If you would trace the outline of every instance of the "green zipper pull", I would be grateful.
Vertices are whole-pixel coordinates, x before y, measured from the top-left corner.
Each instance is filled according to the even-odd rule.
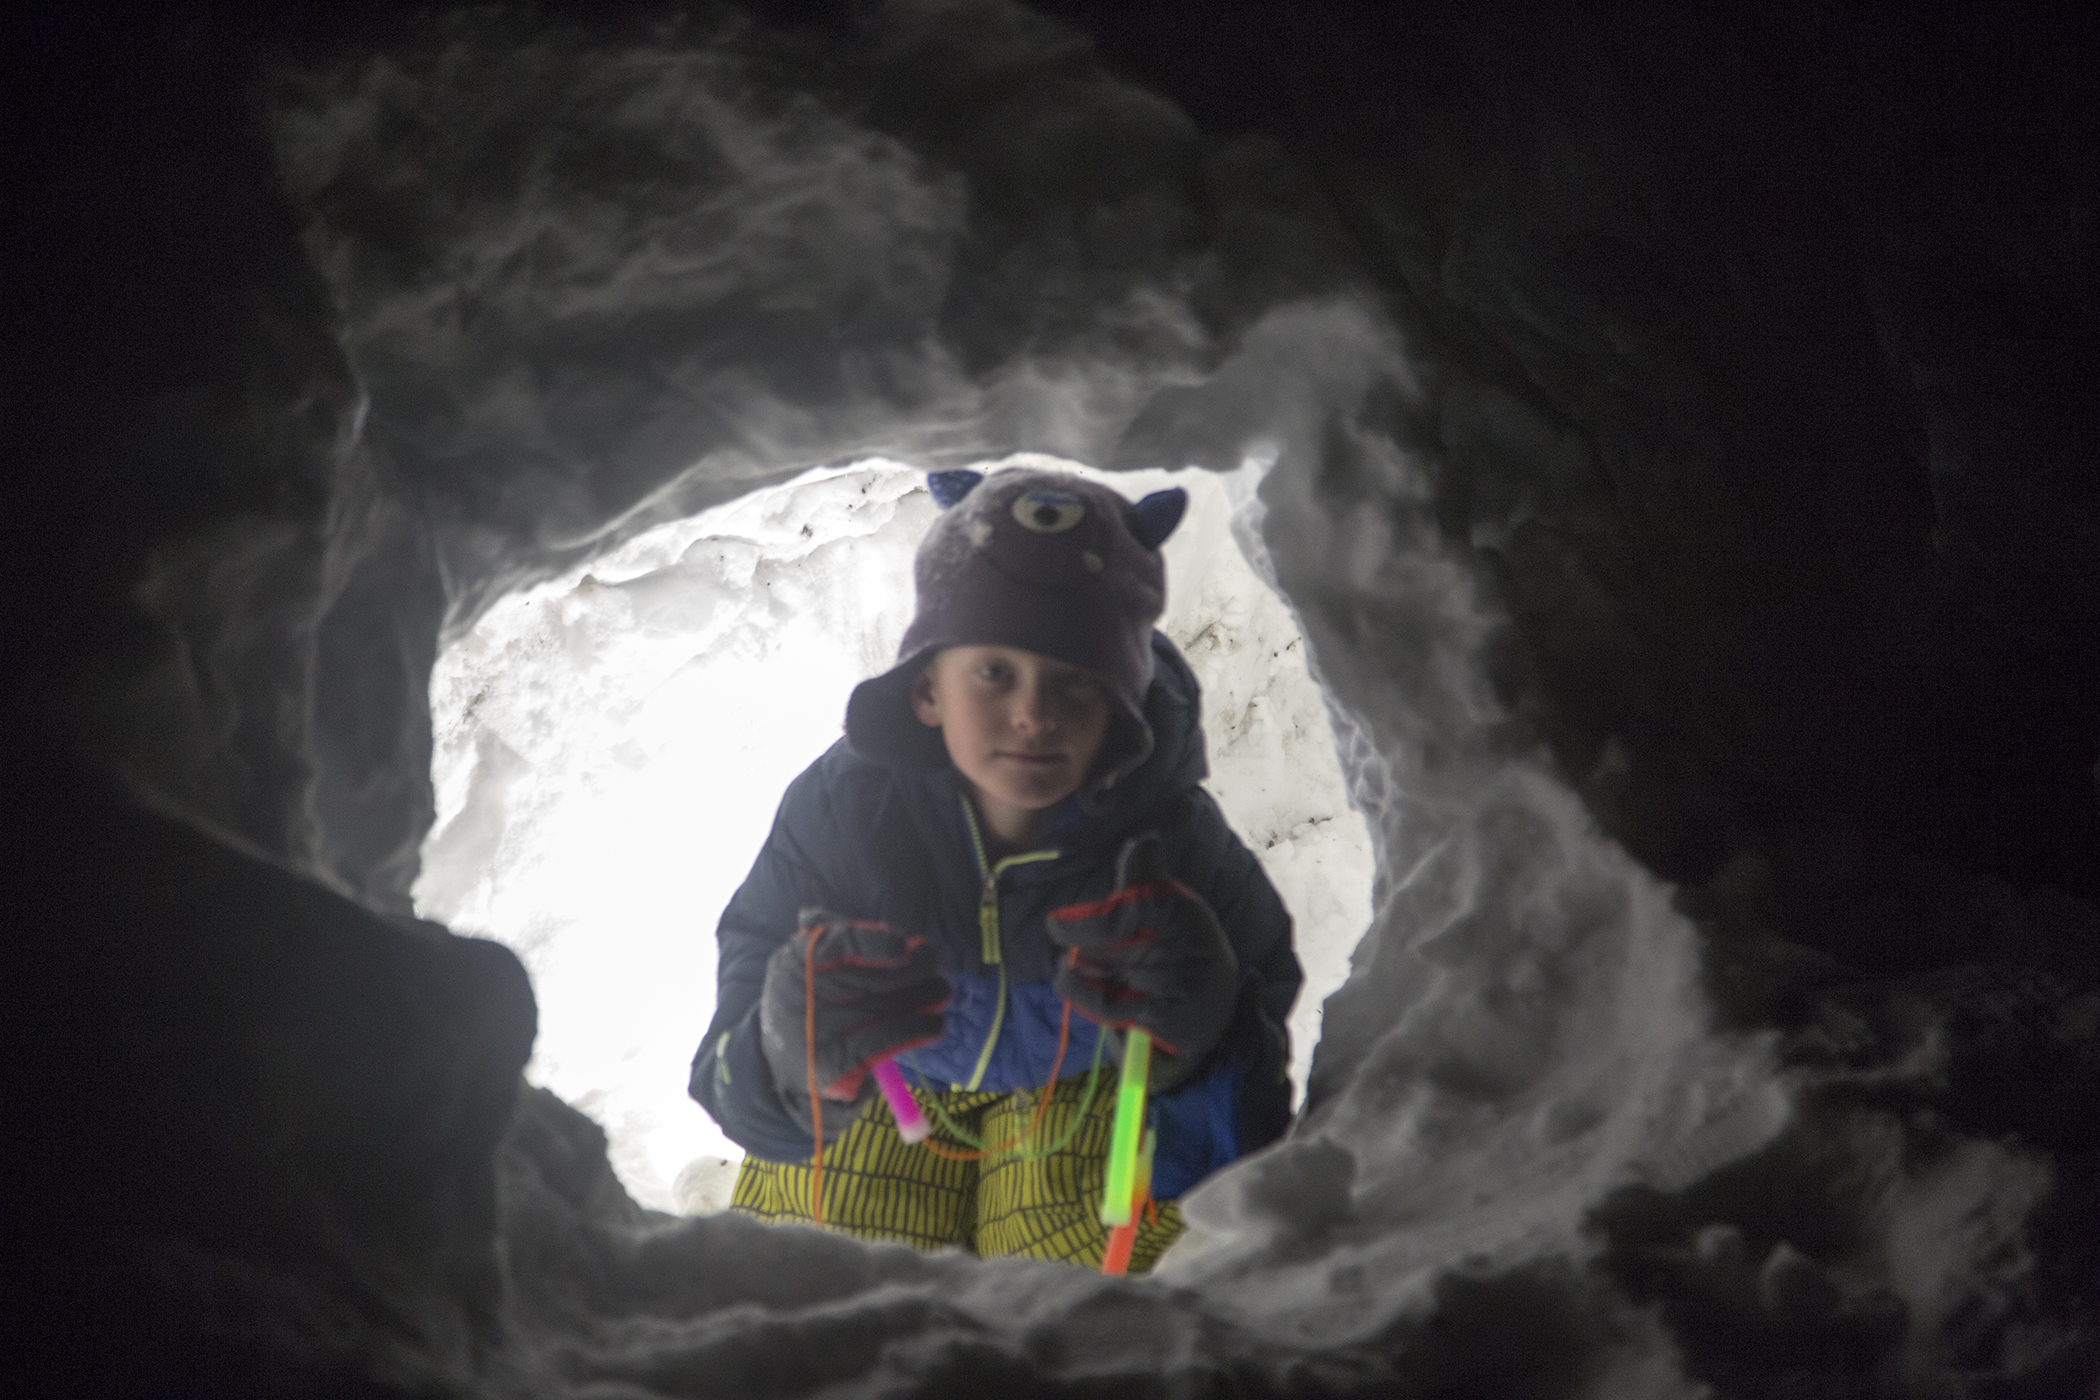
[[[982,878],[979,908],[981,960],[985,965],[997,965],[1002,961],[998,923],[997,869],[987,858],[974,807],[965,798],[962,803],[975,860]]]
[[[988,965],[1002,963],[1002,954],[999,923],[997,874],[988,874],[982,890],[979,909],[979,917],[981,940],[981,960]]]
[[[1000,874],[1011,865],[1058,859],[1059,851],[1045,850],[1005,857],[995,863],[988,860],[974,808],[966,797],[962,805],[976,860],[983,879],[979,909],[982,963],[999,968],[999,984],[992,1024],[970,1079],[962,1087],[974,1092],[981,1085],[1003,1027],[1008,998],[1007,972],[1003,964],[999,916],[998,885]]]

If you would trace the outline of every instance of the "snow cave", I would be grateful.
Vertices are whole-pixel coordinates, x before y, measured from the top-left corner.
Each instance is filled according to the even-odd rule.
[[[2100,1114],[2100,304],[2100,58],[2083,32],[2040,14],[977,0],[70,11],[11,19],[40,76],[4,93],[19,230],[8,297],[5,764],[13,1378],[24,1394],[441,1397],[951,1396],[2073,1397],[2100,1386]],[[930,470],[1034,462],[1191,491],[1163,623],[1204,684],[1214,792],[1293,910],[1310,981],[1293,1015],[1297,1115],[1288,1134],[1188,1194],[1189,1232],[1145,1278],[874,1245],[721,1212],[735,1153],[683,1089],[712,995],[712,927],[790,777],[836,734],[846,690],[895,651]]]

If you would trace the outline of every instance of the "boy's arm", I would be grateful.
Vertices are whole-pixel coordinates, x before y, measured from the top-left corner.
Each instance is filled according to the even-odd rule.
[[[1233,834],[1209,795],[1199,790],[1192,798],[1174,844],[1175,871],[1210,904],[1239,958],[1240,986],[1233,1019],[1200,1075],[1157,1100],[1161,1120],[1159,1154],[1155,1161],[1156,1195],[1171,1200],[1210,1172],[1282,1135],[1290,1120],[1288,1016],[1304,978],[1292,941],[1292,920],[1255,856]]]
[[[777,1091],[762,1046],[758,1012],[768,958],[795,932],[803,905],[835,902],[808,854],[828,818],[814,767],[790,785],[767,839],[749,875],[725,909],[719,925],[716,1011],[692,1065],[689,1090],[731,1139],[755,1156],[775,1161],[803,1161],[815,1151],[809,1125],[790,1114]]]

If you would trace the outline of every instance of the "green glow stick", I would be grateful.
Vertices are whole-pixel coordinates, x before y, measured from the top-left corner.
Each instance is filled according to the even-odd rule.
[[[1127,1032],[1107,1164],[1107,1177],[1101,1209],[1101,1222],[1110,1227],[1130,1225],[1134,1212],[1138,1157],[1144,1118],[1152,1045],[1148,1032],[1134,1028]]]

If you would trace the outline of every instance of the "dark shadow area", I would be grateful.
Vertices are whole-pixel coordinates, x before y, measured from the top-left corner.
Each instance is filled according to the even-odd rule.
[[[1038,5],[1066,26],[809,1],[731,8],[51,7],[7,21],[15,71],[0,97],[9,227],[0,329],[9,548],[0,552],[0,826],[11,933],[0,969],[12,1130],[5,1244],[28,1388],[93,1394],[462,1395],[517,1381],[513,1307],[551,1333],[624,1287],[633,1256],[597,1258],[548,1219],[626,1220],[587,1129],[537,1098],[512,1127],[534,1004],[515,957],[408,918],[407,889],[431,811],[426,679],[444,627],[631,532],[852,449],[953,460],[1048,444],[1122,465],[1233,465],[1292,405],[1212,382],[1267,312],[1347,292],[1394,327],[1419,388],[1306,427],[1319,499],[1351,501],[1352,434],[1386,433],[1432,469],[1443,542],[1507,615],[1491,664],[1514,731],[1537,737],[1605,829],[1684,894],[1723,1027],[1773,1034],[1800,1110],[1778,1142],[1675,1195],[1627,1188],[1593,1213],[1605,1265],[1572,1281],[1550,1264],[1444,1281],[1429,1312],[1366,1354],[1203,1371],[1202,1393],[1376,1393],[1403,1356],[1435,1395],[1561,1396],[1624,1319],[1592,1289],[1655,1307],[1691,1373],[1727,1396],[1966,1394],[2041,1400],[2093,1385],[2100,964],[2100,66],[2088,28],[2047,13],[1644,11],[1257,3]],[[628,210],[684,180],[734,214],[748,173],[703,151],[664,176],[574,114],[551,155],[524,67],[573,96],[607,52],[730,54],[722,87],[794,156],[846,129],[927,208],[893,264],[813,238],[717,293],[607,277],[599,313],[531,318],[587,281],[524,239],[455,304],[459,250],[547,188]],[[1991,1219],[2007,1203],[2002,1290],[1941,1297],[1917,1282],[1931,1252],[1889,1221]],[[359,167],[356,141],[272,144],[285,111],[336,119],[406,90],[424,126],[384,133],[400,167]],[[968,1378],[1027,1394],[1136,1393],[1142,1380],[1051,1382],[992,1339],[924,1362],[927,1391]],[[470,139],[431,116],[451,91],[485,95],[490,122]],[[109,772],[147,769],[181,819],[142,811]],[[692,1310],[775,1307],[764,1278]],[[675,1358],[641,1380],[709,1394]],[[379,54],[406,73],[397,89],[354,64]],[[522,61],[497,40],[553,35]],[[474,61],[432,77],[454,39]]]

